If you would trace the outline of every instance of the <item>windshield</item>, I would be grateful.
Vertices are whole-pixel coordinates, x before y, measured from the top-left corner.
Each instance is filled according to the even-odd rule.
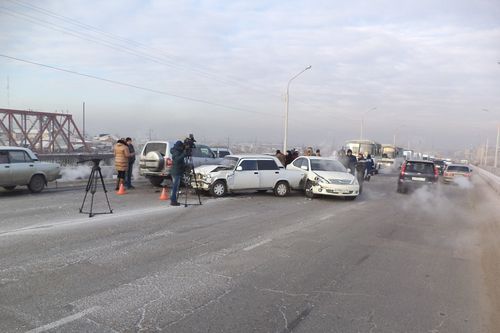
[[[392,147],[383,147],[382,152],[382,157],[387,158],[394,158],[395,156],[395,149]]]
[[[328,171],[343,172],[347,172],[345,168],[339,161],[335,160],[312,159],[311,162],[311,169],[314,171]]]
[[[469,168],[467,166],[463,166],[451,165],[449,167],[448,165],[447,171],[460,172],[468,173],[469,172]]]
[[[226,156],[222,159],[221,163],[221,167],[222,166],[229,168],[234,168],[236,165],[238,161],[238,157]]]

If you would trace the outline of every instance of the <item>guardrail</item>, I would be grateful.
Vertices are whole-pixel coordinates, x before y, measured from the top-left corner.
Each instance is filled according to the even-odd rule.
[[[474,169],[482,178],[486,180],[487,184],[492,188],[499,194],[500,194],[500,177],[489,171],[475,165]],[[494,169],[491,171],[497,171],[498,173],[498,169],[491,168]]]
[[[97,158],[103,161],[100,165],[112,165],[114,160],[114,154],[110,153],[96,154],[83,153],[73,154],[59,154],[53,153],[55,154],[38,154],[38,158],[42,161],[49,162],[53,162],[61,164],[63,166],[72,166],[77,165],[78,162],[95,159]]]

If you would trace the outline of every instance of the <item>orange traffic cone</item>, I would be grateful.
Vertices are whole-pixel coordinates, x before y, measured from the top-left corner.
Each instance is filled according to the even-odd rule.
[[[123,183],[120,183],[119,190],[115,193],[118,195],[122,195],[126,194],[125,188]]]
[[[169,200],[168,190],[167,192],[166,187],[165,188],[164,186],[159,199],[165,201],[165,200]]]

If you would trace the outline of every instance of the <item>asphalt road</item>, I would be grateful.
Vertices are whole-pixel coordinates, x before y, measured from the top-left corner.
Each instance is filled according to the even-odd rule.
[[[242,194],[220,199],[202,198],[202,206],[172,207],[157,198],[161,195],[145,183],[123,196],[108,193],[114,213],[91,218],[78,212],[83,198],[83,186],[51,189],[37,195],[19,189],[12,193],[0,192],[0,332],[367,332],[499,332],[499,303],[499,198],[478,176],[470,189],[443,185],[432,191],[420,190],[408,195],[396,194],[396,176],[380,175],[367,182],[363,193],[355,202],[329,198],[306,199],[298,192],[286,198],[276,198],[270,193]],[[96,209],[104,212],[103,193],[98,191]],[[188,202],[195,203],[196,197],[190,196]]]

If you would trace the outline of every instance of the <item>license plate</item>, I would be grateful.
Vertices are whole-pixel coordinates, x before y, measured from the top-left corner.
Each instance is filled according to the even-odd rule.
[[[422,177],[412,177],[412,180],[417,181],[425,181],[426,179]]]

